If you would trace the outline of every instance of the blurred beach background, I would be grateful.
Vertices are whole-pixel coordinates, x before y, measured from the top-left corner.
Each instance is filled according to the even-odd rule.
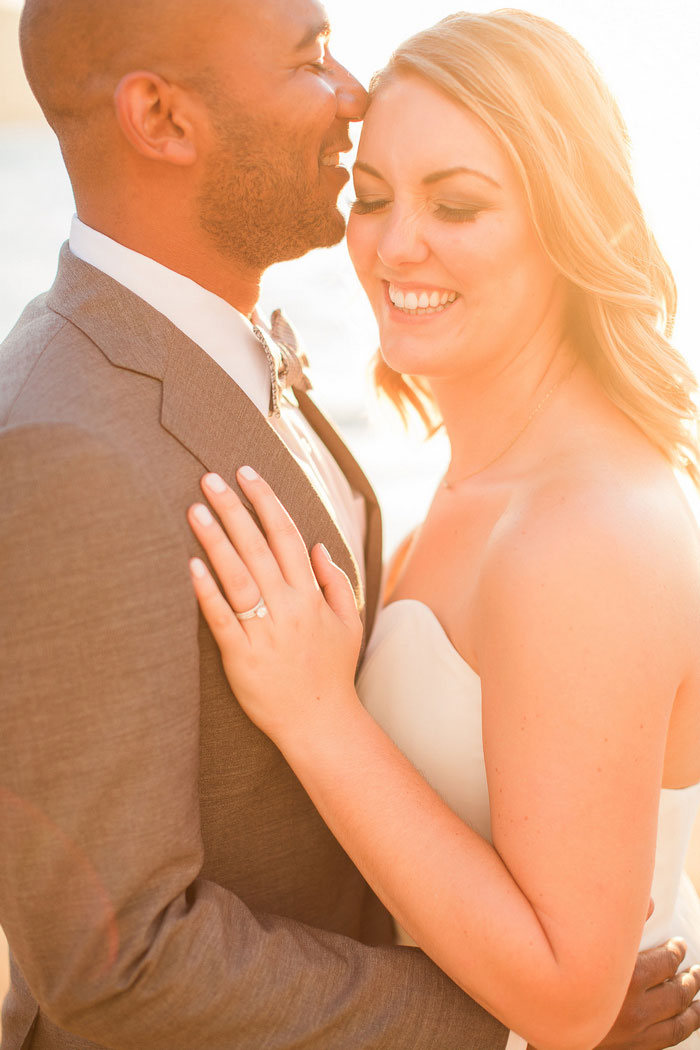
[[[675,273],[680,293],[675,342],[698,370],[700,366],[700,194],[697,187],[700,156],[700,5],[694,0],[523,0],[520,5],[560,23],[585,43],[617,97],[630,129],[638,190],[651,225]],[[271,269],[264,280],[262,308],[283,307],[301,333],[311,360],[317,399],[335,420],[374,483],[384,510],[387,554],[420,518],[445,467],[446,449],[440,438],[426,445],[417,433],[406,436],[389,411],[372,402],[366,370],[376,343],[376,328],[342,245]],[[52,283],[59,247],[66,238],[73,209],[73,199],[58,148],[23,79],[16,32],[21,0],[0,0],[0,341],[10,329],[25,303]],[[332,51],[366,83],[400,40],[459,7],[443,0],[433,0],[429,12],[418,0],[403,0],[400,6],[385,0],[326,0],[333,27]],[[689,870],[700,888],[700,821],[689,861]],[[0,1000],[6,980],[6,966],[0,931]],[[470,3],[469,10],[490,11],[496,3]],[[351,189],[343,194],[344,208],[349,207]]]

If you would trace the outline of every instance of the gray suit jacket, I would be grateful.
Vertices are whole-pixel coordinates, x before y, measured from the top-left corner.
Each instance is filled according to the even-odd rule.
[[[0,919],[12,951],[12,987],[3,1011],[3,1050],[83,1050],[97,1046],[134,1050],[395,1048],[500,1050],[505,1030],[453,986],[419,951],[392,947],[390,919],[322,822],[278,750],[250,723],[230,693],[216,647],[196,608],[186,561],[199,550],[184,517],[206,469],[232,479],[236,467],[248,462],[270,480],[309,544],[322,541],[360,589],[357,569],[340,533],[298,465],[243,393],[207,355],[147,304],[64,249],[55,286],[29,306],[0,350],[0,552],[2,568],[0,795]],[[304,411],[368,505],[366,627],[379,596],[380,515],[369,485],[341,442],[307,396],[300,398]]]

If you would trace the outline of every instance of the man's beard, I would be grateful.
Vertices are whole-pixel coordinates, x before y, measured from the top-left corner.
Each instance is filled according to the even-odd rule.
[[[235,129],[219,126],[219,149],[209,158],[199,205],[200,225],[211,237],[221,254],[249,268],[261,271],[274,263],[299,257],[314,248],[331,246],[343,239],[345,223],[330,189],[322,187],[321,176],[314,184],[302,169],[302,150],[295,151],[285,139],[284,128],[262,129],[260,125],[248,126],[237,123]],[[280,147],[270,154],[269,143],[277,141]]]

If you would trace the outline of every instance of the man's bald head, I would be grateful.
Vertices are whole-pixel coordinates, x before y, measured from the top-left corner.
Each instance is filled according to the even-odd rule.
[[[367,99],[363,88],[330,54],[328,19],[322,0],[26,0],[21,23],[21,46],[28,80],[47,118],[58,135],[75,194],[78,215],[87,225],[189,277],[249,312],[255,302],[260,275],[269,264],[339,241],[345,228],[336,200],[348,173],[338,163],[339,154],[349,149],[348,123],[363,117]]]
[[[26,0],[20,24],[20,45],[27,79],[47,119],[62,141],[75,135],[97,114],[112,106],[114,92],[121,78],[133,70],[146,69],[182,83],[198,83],[206,69],[204,46],[213,29],[212,21],[238,0],[188,0],[187,4],[179,0]]]

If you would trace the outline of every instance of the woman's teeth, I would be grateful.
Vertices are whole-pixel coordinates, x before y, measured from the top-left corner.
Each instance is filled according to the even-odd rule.
[[[395,307],[409,314],[421,314],[441,312],[450,304],[456,300],[458,292],[445,290],[421,290],[404,292],[392,284],[389,284],[389,298]]]
[[[339,165],[340,159],[340,153],[335,153],[333,154],[328,154],[321,157],[321,164],[324,166],[329,166],[334,167]]]

